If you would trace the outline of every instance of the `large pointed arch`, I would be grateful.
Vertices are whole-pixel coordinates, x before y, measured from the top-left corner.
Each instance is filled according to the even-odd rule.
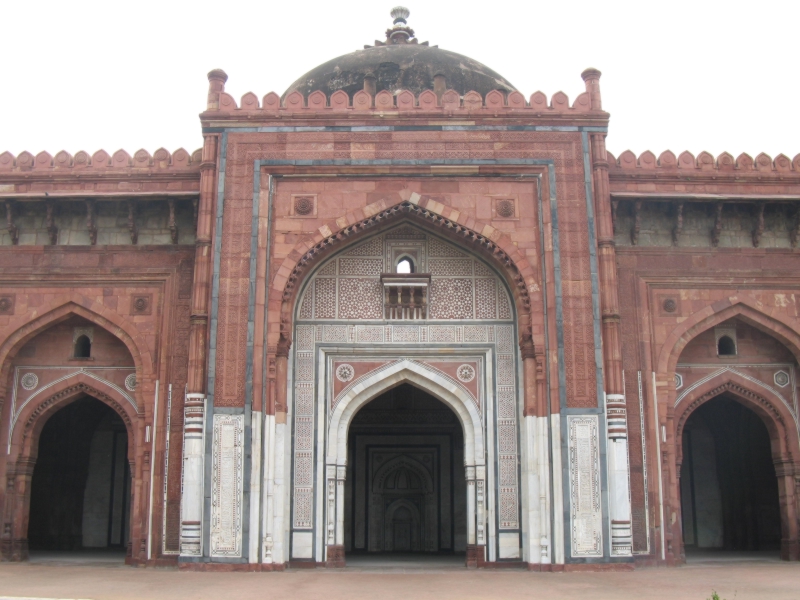
[[[788,322],[780,311],[765,306],[753,298],[746,296],[732,296],[726,299],[718,301],[695,313],[679,324],[667,337],[659,353],[657,363],[657,373],[674,373],[681,353],[689,342],[703,332],[718,324],[735,317],[778,339],[792,352],[796,359],[800,364],[800,334],[795,328],[797,324]]]
[[[450,407],[459,419],[464,435],[464,460],[467,467],[485,464],[484,452],[485,448],[481,415],[474,403],[465,391],[446,379],[429,367],[417,361],[405,359],[366,377],[345,393],[339,401],[330,417],[329,424],[326,459],[329,464],[346,465],[347,453],[347,439],[350,423],[359,409],[381,394],[404,383],[409,383],[432,395]]]
[[[333,254],[361,240],[367,231],[371,236],[407,218],[411,223],[462,246],[466,244],[491,263],[507,283],[523,326],[530,322],[531,301],[529,292],[536,284],[533,268],[509,237],[487,223],[475,220],[436,202],[412,197],[404,199],[398,197],[397,203],[390,205],[383,201],[355,211],[321,226],[316,234],[306,236],[297,243],[278,270],[270,287],[270,298],[282,302],[281,316],[285,323],[291,322],[291,312],[303,282],[318,264]]]
[[[25,343],[46,329],[73,316],[79,316],[105,329],[125,344],[133,359],[136,370],[136,380],[145,384],[137,387],[137,405],[142,407],[141,394],[147,384],[153,377],[153,364],[152,357],[144,336],[131,323],[127,322],[118,314],[80,294],[74,292],[66,298],[62,297],[12,320],[7,328],[8,335],[0,340],[0,406],[7,393],[6,387],[11,366],[11,360]]]

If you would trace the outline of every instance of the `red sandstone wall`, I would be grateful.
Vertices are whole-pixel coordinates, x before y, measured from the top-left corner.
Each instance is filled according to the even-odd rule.
[[[659,370],[659,361],[670,335],[693,315],[710,315],[743,299],[767,316],[791,324],[800,332],[796,299],[800,286],[800,254],[789,250],[752,250],[727,251],[674,248],[618,248],[623,360],[626,377],[630,439],[631,488],[634,524],[634,549],[641,552],[646,548],[644,502],[645,493],[649,495],[651,551],[657,552],[658,488],[655,436],[660,435],[654,428],[652,370]],[[795,362],[787,348],[765,333],[745,326],[740,344],[742,357],[733,362],[746,361],[750,359]],[[732,359],[717,359],[713,330],[701,334],[682,351],[680,362],[732,362]],[[659,421],[666,426],[668,410],[675,398],[675,385],[671,375],[658,378]],[[648,490],[644,489],[638,382],[637,371],[642,371],[645,430],[648,464]],[[667,443],[662,445],[664,460],[675,453],[670,434]],[[668,474],[664,468],[665,486],[669,485]],[[667,300],[674,301],[675,309],[670,313],[671,305]],[[674,556],[680,552],[676,541]]]
[[[0,299],[9,298],[8,308],[0,313],[0,349],[4,363],[0,394],[0,443],[5,444],[8,430],[11,365],[21,361],[27,364],[67,364],[72,353],[72,328],[78,322],[93,325],[95,333],[91,366],[135,364],[137,368],[136,399],[144,425],[152,425],[155,382],[160,381],[159,434],[154,458],[150,456],[151,444],[140,444],[134,458],[140,469],[133,471],[134,483],[141,492],[148,485],[150,464],[155,470],[154,556],[161,550],[162,497],[167,384],[173,384],[170,442],[170,467],[167,509],[167,549],[178,549],[183,390],[187,379],[189,314],[194,256],[193,246],[129,247],[66,247],[19,246],[0,249]],[[131,512],[146,521],[146,505],[140,505]],[[69,306],[79,307],[83,318],[69,317]],[[133,541],[134,558],[140,557],[141,539]],[[4,480],[7,464],[0,462],[0,479]],[[23,332],[23,344],[12,343]],[[49,315],[60,315],[51,323]],[[127,347],[121,337],[130,340]]]
[[[305,132],[228,134],[225,192],[225,210],[221,239],[219,318],[215,394],[216,406],[243,406],[244,394],[250,238],[241,233],[248,231],[252,216],[253,162],[259,159],[281,160],[350,158],[355,159],[502,158],[534,158],[554,160],[556,169],[565,320],[571,324],[565,343],[569,406],[596,406],[594,351],[586,205],[580,134],[559,132],[458,131],[364,133],[352,132]],[[502,219],[493,213],[493,196],[509,193],[513,184],[502,182],[480,183],[465,176],[421,181],[399,175],[397,181],[365,177],[347,179],[347,168],[323,167],[316,172],[339,173],[340,179],[323,183],[278,181],[270,267],[267,347],[274,349],[278,342],[283,289],[293,267],[308,249],[329,235],[403,200],[397,193],[405,181],[408,190],[422,194],[421,204],[479,232],[488,225],[488,235],[493,239],[505,236],[524,274],[532,304],[534,340],[538,348],[544,348],[544,329],[537,219],[532,186],[513,190],[519,197],[519,220]],[[297,191],[319,194],[316,213],[304,218],[291,215],[290,196]],[[551,248],[549,195],[544,177],[545,244]],[[265,213],[269,169],[265,168],[261,178],[262,218]],[[274,167],[272,172],[297,173],[294,167]],[[261,230],[259,244],[265,246],[266,231]],[[257,380],[253,398],[261,396]],[[553,321],[551,347],[556,348]],[[556,388],[551,395],[557,407]],[[552,283],[554,275],[551,271],[546,278]],[[256,336],[262,331],[256,322]],[[391,166],[380,170],[392,173]]]

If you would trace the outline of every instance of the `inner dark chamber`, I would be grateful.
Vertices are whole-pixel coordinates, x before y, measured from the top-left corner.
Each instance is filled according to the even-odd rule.
[[[372,400],[358,412],[350,426],[348,441],[348,460],[345,499],[345,548],[347,552],[396,552],[463,553],[466,549],[466,494],[463,433],[457,416],[449,407],[429,394],[409,384],[403,384]]]
[[[85,395],[52,415],[45,424],[40,434],[38,454],[31,482],[30,515],[28,530],[29,549],[34,550],[71,550],[123,548],[128,541],[130,502],[130,472],[127,458],[128,446],[127,431],[123,422],[115,411],[103,403]]]
[[[780,549],[781,529],[778,485],[773,463],[769,434],[765,425],[755,413],[725,393],[699,407],[688,419],[683,434],[683,460],[681,468],[681,499],[684,539],[687,550],[708,549],[747,551],[776,550]]]

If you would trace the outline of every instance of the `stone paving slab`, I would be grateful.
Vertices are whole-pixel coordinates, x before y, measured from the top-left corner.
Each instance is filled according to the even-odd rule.
[[[239,600],[284,598],[294,600],[314,599],[387,600],[412,598],[422,600],[524,599],[647,600],[706,600],[715,589],[723,600],[748,600],[752,599],[793,600],[800,598],[800,564],[771,561],[728,561],[672,568],[641,568],[633,572],[602,572],[536,573],[521,571],[432,570],[405,568],[404,572],[384,572],[383,567],[334,570],[291,570],[280,573],[246,573],[192,572],[173,569],[139,569],[122,566],[89,566],[49,564],[0,564],[0,600],[27,598],[113,600],[145,599]]]

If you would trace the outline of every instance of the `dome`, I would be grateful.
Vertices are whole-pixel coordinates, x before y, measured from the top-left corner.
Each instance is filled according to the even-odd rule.
[[[374,89],[367,88],[372,94],[385,90],[395,94],[402,90],[408,90],[417,95],[427,89],[434,89],[434,78],[438,75],[444,75],[444,88],[455,90],[461,95],[474,90],[483,96],[490,91],[497,89],[506,92],[516,91],[515,87],[499,74],[481,63],[463,55],[419,42],[414,37],[414,31],[406,26],[407,10],[400,7],[393,9],[394,27],[387,30],[386,41],[333,59],[318,66],[297,79],[284,93],[284,97],[297,90],[305,96],[317,90],[323,91],[328,97],[338,90],[343,90],[351,97],[360,90],[365,89],[365,76],[370,75],[376,79]]]

